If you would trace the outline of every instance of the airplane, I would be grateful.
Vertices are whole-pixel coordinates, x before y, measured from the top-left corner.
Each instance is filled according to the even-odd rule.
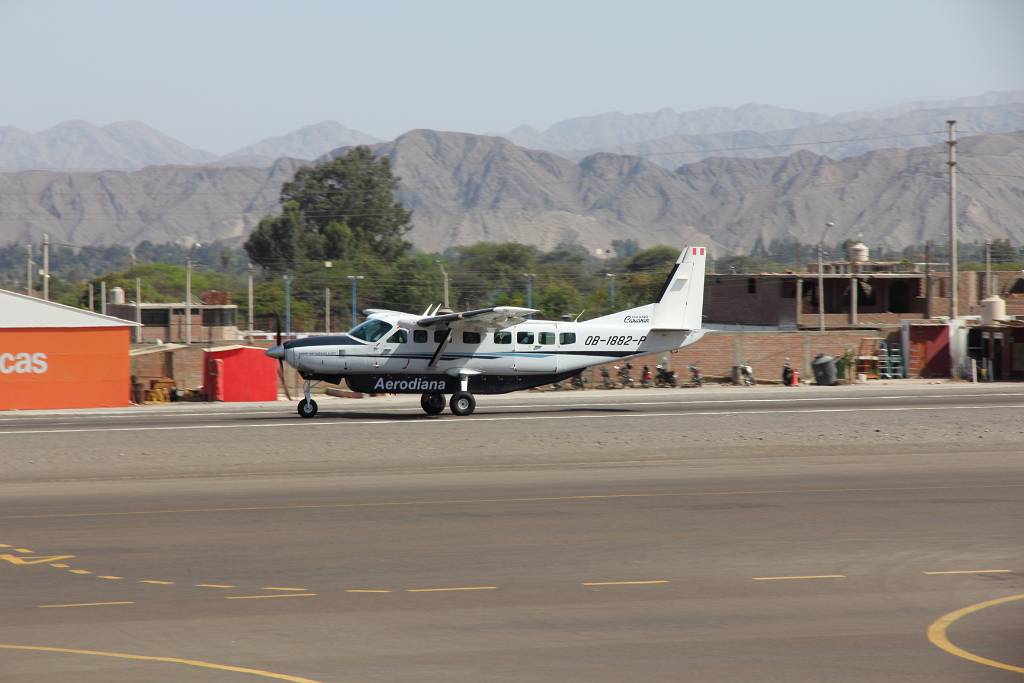
[[[345,334],[317,336],[281,342],[265,351],[267,356],[294,367],[304,380],[304,397],[296,407],[301,418],[313,418],[319,409],[311,394],[313,382],[346,383],[355,392],[421,394],[421,407],[429,416],[443,413],[446,393],[451,397],[447,403],[453,415],[468,416],[476,410],[476,395],[502,394],[566,380],[588,367],[644,354],[664,352],[690,345],[703,337],[702,316],[706,247],[688,247],[681,252],[663,286],[656,302],[581,322],[572,322],[529,319],[536,309],[507,306],[443,313],[437,305],[418,315],[383,309],[367,309],[367,319]]]

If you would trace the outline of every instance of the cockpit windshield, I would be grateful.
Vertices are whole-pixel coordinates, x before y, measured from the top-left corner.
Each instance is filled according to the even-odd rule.
[[[355,338],[370,342],[376,342],[383,338],[394,326],[384,321],[374,319],[370,319],[352,329],[348,334]]]

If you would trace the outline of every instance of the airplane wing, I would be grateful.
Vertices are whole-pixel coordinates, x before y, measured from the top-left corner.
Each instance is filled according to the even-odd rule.
[[[538,309],[504,306],[495,307],[431,316],[420,317],[414,324],[423,327],[429,327],[439,325],[445,325],[467,329],[477,329],[481,330],[498,329],[517,324],[526,320],[528,315],[538,312]]]

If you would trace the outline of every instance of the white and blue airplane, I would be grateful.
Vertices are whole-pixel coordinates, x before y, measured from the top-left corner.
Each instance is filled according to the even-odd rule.
[[[368,319],[345,334],[317,336],[281,343],[265,351],[268,356],[293,366],[305,381],[304,397],[298,404],[298,414],[306,419],[316,415],[318,408],[310,393],[316,380],[340,385],[343,378],[352,390],[365,393],[421,393],[421,407],[430,416],[442,413],[447,402],[453,415],[466,416],[475,411],[475,394],[501,394],[557,382],[574,376],[588,367],[638,355],[670,351],[694,343],[703,336],[702,316],[706,247],[684,248],[664,284],[657,302],[581,322],[571,322],[528,319],[535,309],[504,306],[441,314],[438,307],[429,308],[421,315],[378,309],[365,310]]]

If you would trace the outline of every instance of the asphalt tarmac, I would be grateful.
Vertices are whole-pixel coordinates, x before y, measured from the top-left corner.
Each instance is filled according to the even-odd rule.
[[[105,411],[0,414],[0,669],[3,680],[74,681],[624,681],[1011,681],[1024,675],[1024,387],[908,384],[865,387],[642,390],[532,393],[480,398],[475,416],[423,417],[415,397],[323,401],[315,419],[302,421],[288,403],[235,406],[184,405]]]

